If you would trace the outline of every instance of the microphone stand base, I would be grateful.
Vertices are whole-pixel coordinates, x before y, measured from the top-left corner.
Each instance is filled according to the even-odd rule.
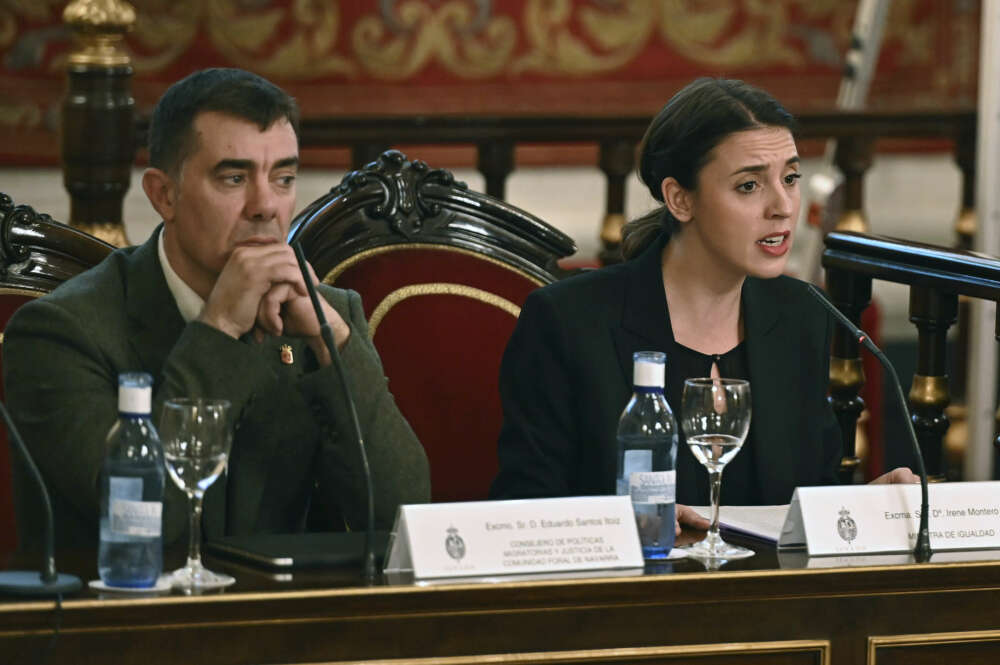
[[[57,574],[56,580],[50,583],[42,582],[41,573],[34,571],[2,571],[0,575],[0,595],[37,596],[51,596],[78,591],[82,586],[81,580],[76,576],[64,574]]]

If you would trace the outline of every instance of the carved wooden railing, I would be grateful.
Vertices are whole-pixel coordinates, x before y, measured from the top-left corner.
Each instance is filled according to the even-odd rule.
[[[599,148],[598,165],[606,177],[607,199],[601,238],[610,257],[620,239],[620,229],[624,219],[625,180],[635,167],[635,150],[650,121],[649,115],[621,116],[583,115],[559,116],[386,116],[307,118],[302,123],[301,145],[311,147],[351,147],[353,169],[373,161],[386,147],[402,144],[468,144],[477,146],[477,167],[485,178],[487,194],[504,199],[506,177],[514,170],[514,146],[527,143],[596,143]],[[925,112],[911,111],[805,112],[798,114],[800,139],[836,139],[837,145],[834,161],[845,177],[844,208],[838,230],[865,230],[863,183],[878,139],[895,138],[947,139],[953,143],[956,162],[964,175],[960,232],[968,242],[974,230],[974,219],[968,216],[974,205],[976,113],[971,109]]]
[[[454,115],[384,116],[303,118],[300,139],[302,147],[349,147],[354,170],[374,161],[386,148],[402,145],[476,145],[477,167],[484,177],[486,194],[504,199],[506,178],[515,170],[515,147],[521,144],[597,144],[599,151],[597,164],[606,178],[606,207],[601,228],[604,261],[615,261],[624,218],[626,177],[635,169],[636,148],[651,119],[649,115],[621,116],[585,115],[458,116]],[[844,175],[844,203],[837,230],[867,231],[867,219],[863,209],[864,181],[878,139],[943,139],[952,143],[956,162],[963,175],[962,205],[955,223],[959,247],[969,247],[975,230],[974,199],[976,112],[971,109],[940,111],[910,111],[806,112],[799,114],[799,139],[836,139],[837,145],[834,161]],[[139,144],[143,143],[148,120],[141,118],[136,125]]]
[[[946,337],[949,327],[956,322],[960,295],[1000,302],[1000,259],[964,250],[955,250],[896,239],[850,232],[827,234],[821,263],[826,269],[828,293],[838,308],[857,324],[870,299],[873,279],[909,285],[910,319],[918,331],[918,355],[916,369],[909,395],[912,422],[921,445],[928,474],[942,480],[948,472],[943,456],[944,437],[949,425],[946,408],[951,400],[947,367]],[[859,343],[839,328],[835,333],[831,364],[832,389],[830,399],[841,426],[843,441],[842,480],[849,482],[857,465],[855,450],[855,424],[863,406],[851,377],[857,374],[861,365]]]

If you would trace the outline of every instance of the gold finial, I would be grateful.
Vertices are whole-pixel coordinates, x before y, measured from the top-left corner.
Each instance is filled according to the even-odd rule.
[[[860,210],[846,210],[840,216],[835,226],[835,230],[840,231],[852,231],[868,233],[868,223],[862,211]]]
[[[113,66],[127,65],[131,62],[129,55],[122,47],[123,36],[132,29],[136,20],[135,8],[123,0],[74,0],[63,11],[63,20],[74,32],[80,48],[69,55],[69,65],[90,65]]]

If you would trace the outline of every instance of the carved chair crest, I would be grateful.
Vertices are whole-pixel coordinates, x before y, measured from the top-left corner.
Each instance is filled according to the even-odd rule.
[[[411,161],[400,151],[388,150],[362,169],[348,173],[328,194],[309,205],[293,221],[289,240],[301,242],[319,274],[325,276],[330,269],[352,256],[371,248],[391,244],[419,243],[448,245],[487,255],[513,265],[546,283],[563,274],[556,261],[575,252],[576,246],[570,238],[529,213],[482,193],[474,192],[445,169],[432,169],[420,160]]]

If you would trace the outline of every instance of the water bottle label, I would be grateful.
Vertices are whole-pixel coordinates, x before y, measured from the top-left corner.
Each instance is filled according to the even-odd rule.
[[[676,471],[643,472],[634,472],[629,475],[629,485],[632,504],[662,504],[675,502],[676,478]]]
[[[113,534],[144,537],[157,537],[161,536],[162,516],[162,502],[151,502],[120,499],[112,499],[110,503],[110,529]]]
[[[119,499],[138,501],[142,500],[143,486],[143,479],[139,477],[113,477],[109,477],[109,496],[110,500]]]
[[[624,475],[627,477],[636,472],[649,471],[652,467],[652,451],[639,449],[637,450],[628,450],[624,451],[624,462],[623,467]]]

